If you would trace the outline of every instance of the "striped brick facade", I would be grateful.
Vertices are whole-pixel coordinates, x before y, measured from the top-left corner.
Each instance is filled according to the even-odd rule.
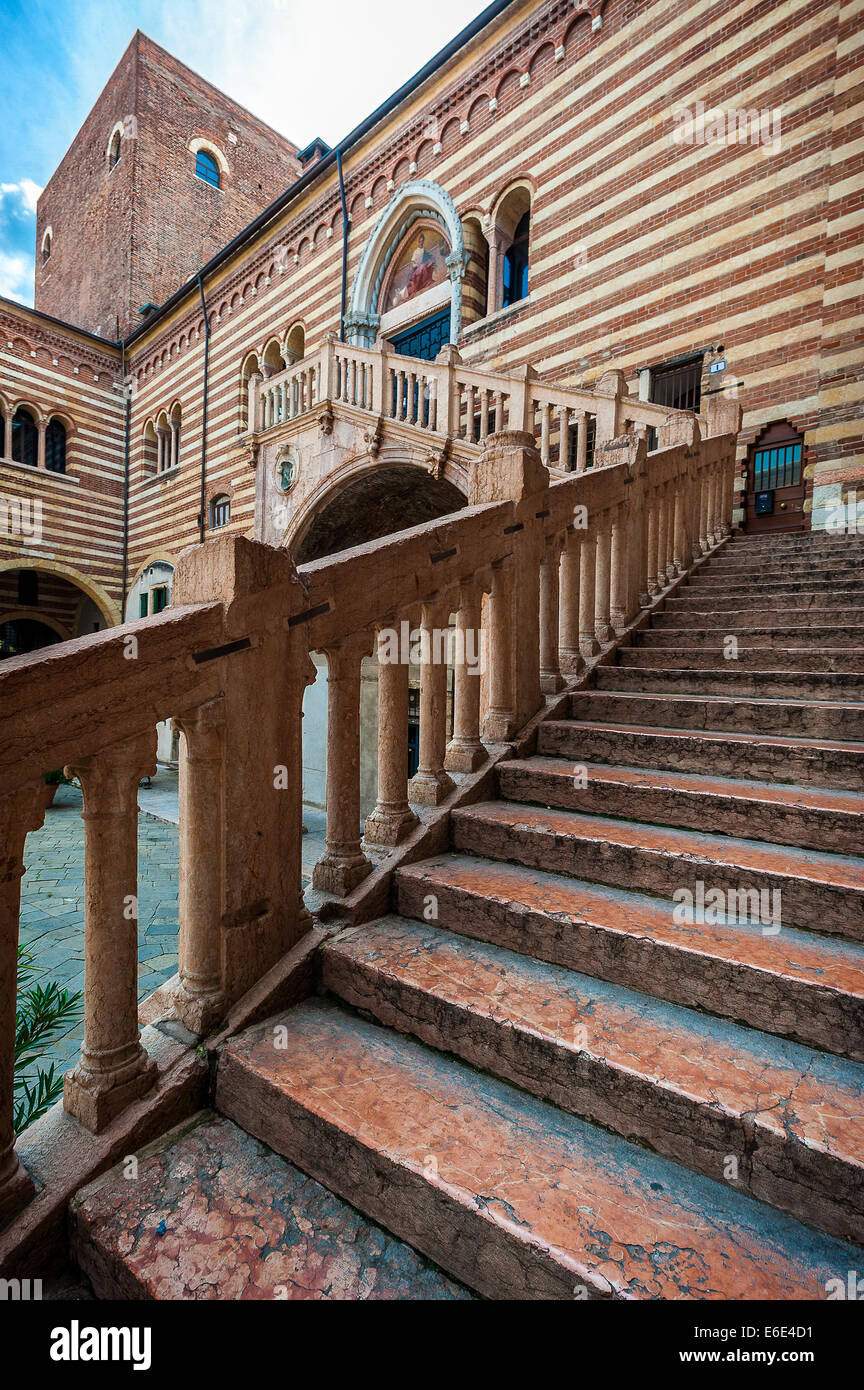
[[[591,387],[610,366],[622,369],[636,395],[644,369],[704,351],[703,388],[737,396],[745,411],[739,458],[768,423],[784,419],[805,435],[806,512],[822,526],[827,502],[845,488],[864,494],[861,319],[862,253],[862,5],[834,0],[726,5],[699,0],[636,4],[634,0],[592,0],[591,10],[534,2],[510,5],[342,151],[348,225],[348,295],[375,222],[406,180],[430,180],[450,195],[465,229],[469,260],[463,287],[462,357],[475,365],[508,371],[528,361],[551,382]],[[260,364],[301,327],[308,352],[339,327],[343,224],[336,162],[326,155],[261,226],[207,272],[203,285],[210,332],[204,517],[216,495],[231,498],[230,529],[253,534],[256,460],[247,440],[244,364],[253,352]],[[192,282],[125,344],[130,395],[127,589],[153,559],[170,560],[200,536],[205,331],[198,286]],[[72,509],[49,542],[118,597],[124,444],[118,355],[83,338],[89,354],[103,353],[105,385],[75,377],[87,453],[89,513]],[[484,242],[492,238],[501,201],[514,186],[531,190],[529,294],[509,309],[485,314],[482,283]],[[67,371],[32,358],[27,334],[64,332],[6,304],[3,318],[21,320],[0,360],[0,394],[74,388]],[[781,118],[777,145],[681,139],[682,112],[758,110]],[[173,415],[180,420],[178,466],[154,475],[144,433]],[[69,413],[78,417],[78,398],[68,395]],[[709,363],[721,360],[726,370],[709,375]],[[67,491],[68,479],[44,484]]]

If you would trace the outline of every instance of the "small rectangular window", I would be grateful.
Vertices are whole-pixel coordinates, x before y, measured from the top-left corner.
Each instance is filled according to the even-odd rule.
[[[162,611],[168,604],[168,587],[164,585],[162,586],[157,586],[152,589],[152,613],[156,614]]]
[[[148,593],[144,592],[139,595],[139,616],[144,617],[148,615],[149,607],[149,598]]]
[[[651,386],[650,397],[651,401],[671,408],[699,412],[701,397],[701,382],[703,363],[703,355],[651,369]]]

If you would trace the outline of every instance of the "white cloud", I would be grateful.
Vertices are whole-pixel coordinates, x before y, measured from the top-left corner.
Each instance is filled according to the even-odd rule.
[[[34,259],[23,254],[9,254],[0,250],[0,296],[25,304],[31,304],[34,267]]]
[[[35,216],[37,208],[37,201],[43,189],[29,178],[24,177],[17,183],[0,183],[0,194],[4,197],[17,195],[16,200],[20,206],[18,210]]]

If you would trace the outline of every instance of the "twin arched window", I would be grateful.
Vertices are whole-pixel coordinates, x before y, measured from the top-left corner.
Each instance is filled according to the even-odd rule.
[[[214,187],[220,187],[220,172],[218,162],[212,154],[205,149],[199,149],[196,155],[195,173],[200,179]]]

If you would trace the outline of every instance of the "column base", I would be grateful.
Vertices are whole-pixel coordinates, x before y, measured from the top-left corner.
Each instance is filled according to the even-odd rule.
[[[364,839],[373,844],[391,847],[398,845],[418,822],[416,814],[407,806],[400,810],[374,809],[366,819],[364,827]]]
[[[138,1058],[118,1073],[100,1073],[88,1071],[81,1064],[64,1076],[63,1108],[78,1119],[80,1123],[92,1133],[100,1133],[130,1104],[151,1090],[157,1079],[157,1064],[149,1058],[141,1046]]]
[[[560,671],[546,672],[540,672],[540,683],[541,691],[545,694],[554,694],[563,689],[566,683]]]
[[[612,611],[611,618],[611,625],[614,636],[620,636],[626,629],[628,625],[628,618],[626,613],[622,610]]]
[[[443,801],[452,789],[454,785],[447,772],[442,769],[436,772],[426,771],[418,771],[408,784],[408,799],[415,804],[425,806],[437,806]]]
[[[580,650],[583,657],[586,661],[595,655],[599,652],[599,645],[595,637],[591,636],[580,637]]]
[[[483,720],[482,737],[485,744],[507,742],[517,730],[516,722],[511,712],[490,710]]]
[[[584,660],[580,651],[571,649],[559,649],[559,664],[562,672],[568,675],[577,675],[581,673],[584,668],[585,664]]]
[[[35,1192],[34,1182],[20,1161],[18,1154],[13,1148],[9,1152],[0,1177],[0,1228],[30,1201]]]
[[[454,739],[449,743],[445,755],[444,767],[448,771],[453,772],[470,773],[478,769],[488,758],[487,751],[479,739],[468,741],[461,741]]]
[[[227,1008],[221,990],[210,993],[192,993],[187,989],[185,982],[181,980],[172,993],[173,1006],[177,1017],[191,1033],[202,1036],[211,1031],[223,1016]]]
[[[312,885],[315,889],[341,897],[347,896],[372,870],[372,863],[362,854],[346,858],[326,854],[313,866]]]
[[[614,632],[610,623],[606,623],[596,625],[595,632],[595,636],[598,643],[601,646],[608,644],[614,639]]]

